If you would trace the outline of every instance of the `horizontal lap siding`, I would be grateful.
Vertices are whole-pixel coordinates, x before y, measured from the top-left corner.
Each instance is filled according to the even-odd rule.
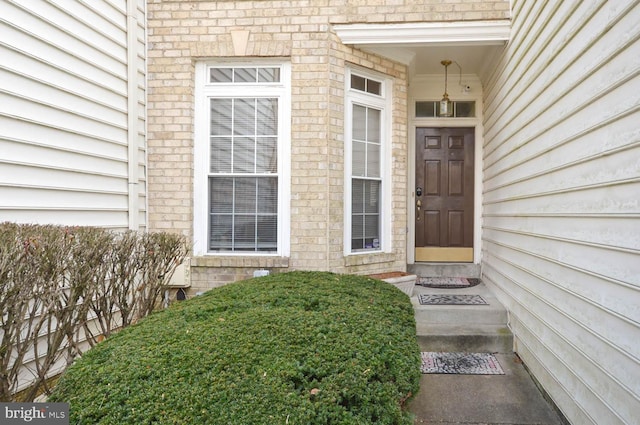
[[[137,187],[139,223],[144,227],[146,222],[145,114],[144,1],[138,1],[136,36],[136,81],[132,95],[137,99],[134,129],[128,123],[129,107],[127,103],[128,92],[127,21],[126,2],[35,1],[31,2],[4,1],[0,6],[0,165],[0,221],[34,222],[127,228],[129,223],[129,185]],[[139,176],[130,183],[128,140],[130,130],[135,134],[137,147],[136,162]]]
[[[493,73],[485,79],[483,231],[483,277],[510,310],[510,324],[516,336],[516,350],[572,424],[636,424],[640,401],[640,197],[640,2],[571,1],[559,2],[515,1],[512,37]]]

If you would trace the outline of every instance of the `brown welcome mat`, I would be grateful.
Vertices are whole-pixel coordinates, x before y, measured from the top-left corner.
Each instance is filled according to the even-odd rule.
[[[432,294],[420,294],[418,298],[421,305],[489,305],[480,295],[433,294]]]
[[[434,288],[465,288],[475,286],[480,283],[480,279],[473,278],[451,277],[421,277],[417,279],[416,285]]]
[[[494,354],[486,353],[443,352],[442,352],[421,352],[422,361],[421,370],[422,374],[460,374],[483,375],[503,375],[505,374]]]

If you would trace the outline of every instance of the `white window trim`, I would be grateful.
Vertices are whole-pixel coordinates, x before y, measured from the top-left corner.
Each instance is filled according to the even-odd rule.
[[[290,241],[291,147],[291,64],[283,61],[279,62],[255,60],[256,61],[235,61],[197,62],[195,68],[194,148],[194,189],[193,256],[274,256],[287,257],[290,253]],[[208,246],[208,172],[210,143],[208,135],[209,131],[209,97],[238,97],[239,90],[249,89],[245,94],[257,97],[278,97],[278,160],[278,213],[277,252],[208,252]],[[254,83],[226,85],[208,82],[208,66],[269,66],[281,67],[280,83]]]
[[[369,255],[384,252],[392,252],[392,223],[393,219],[391,206],[392,176],[392,79],[372,71],[354,67],[346,69],[345,76],[344,141],[344,162],[344,222],[343,251],[345,256],[362,255]],[[380,225],[380,249],[352,251],[351,246],[352,202],[352,112],[354,104],[376,108],[381,110],[381,135],[383,136],[380,153],[381,198]],[[375,95],[351,88],[351,73],[382,82],[381,95]]]

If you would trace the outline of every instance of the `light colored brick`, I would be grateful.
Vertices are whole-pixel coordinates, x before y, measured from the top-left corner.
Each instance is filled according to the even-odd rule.
[[[296,269],[327,270],[338,272],[365,274],[406,268],[406,228],[407,140],[407,71],[404,65],[341,44],[329,25],[334,23],[411,22],[446,20],[509,19],[509,0],[482,1],[442,0],[331,0],[289,1],[279,0],[251,1],[177,0],[148,2],[148,152],[148,178],[149,228],[181,232],[193,240],[193,145],[194,65],[198,60],[244,56],[245,52],[234,52],[230,29],[248,29],[250,33],[246,57],[288,57],[292,63],[291,172],[291,258],[219,256],[192,259],[192,294],[250,276],[259,267],[277,272]],[[343,256],[344,138],[344,75],[347,64],[354,64],[375,70],[394,79],[392,138],[393,165],[392,216],[393,254]]]

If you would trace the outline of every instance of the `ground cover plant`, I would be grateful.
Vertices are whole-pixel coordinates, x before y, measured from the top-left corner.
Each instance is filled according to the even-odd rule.
[[[403,293],[387,283],[364,277],[312,272],[292,272],[247,280],[216,289],[153,314],[96,346],[70,367],[61,379],[49,401],[70,402],[71,424],[280,424],[299,425],[324,424],[412,424],[411,415],[403,409],[404,404],[418,390],[420,357],[415,335],[415,323],[411,303]]]

